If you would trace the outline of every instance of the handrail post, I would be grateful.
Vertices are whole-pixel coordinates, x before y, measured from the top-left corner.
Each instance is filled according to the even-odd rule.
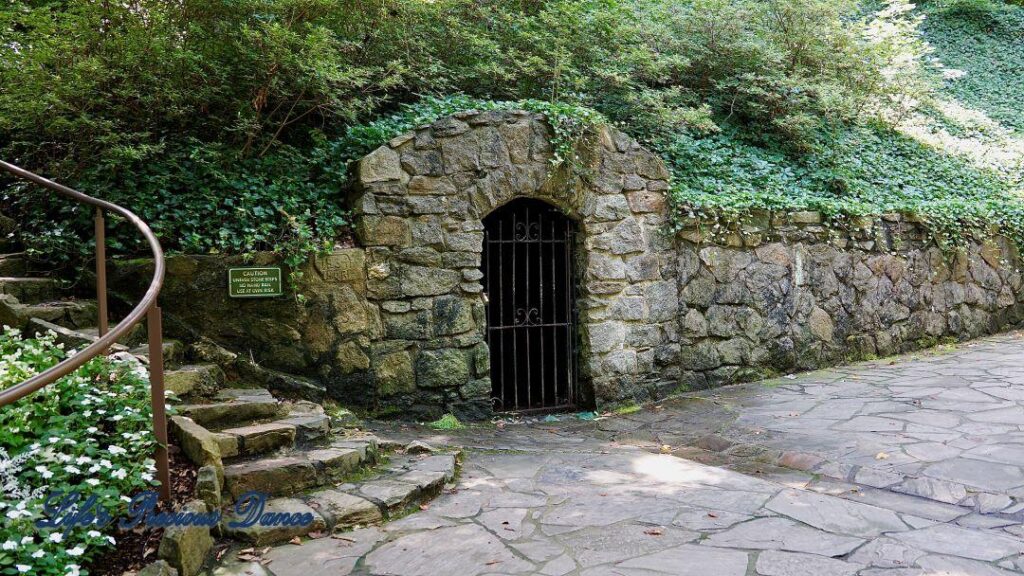
[[[155,454],[157,477],[161,485],[160,489],[161,499],[169,502],[171,498],[168,453],[168,438],[163,365],[162,320],[160,307],[155,301],[147,313],[147,318],[152,417],[157,446]]]
[[[98,317],[98,337],[103,337],[108,331],[108,311],[106,265],[105,236],[105,221],[102,208],[96,207],[95,212],[94,224],[95,232],[96,282]]]

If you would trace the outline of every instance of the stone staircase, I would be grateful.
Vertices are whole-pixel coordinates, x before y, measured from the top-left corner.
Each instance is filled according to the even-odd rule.
[[[189,346],[169,338],[162,344],[172,440],[198,468],[195,499],[176,507],[196,512],[220,509],[225,513],[219,527],[166,528],[157,554],[181,576],[199,575],[210,558],[216,537],[221,539],[220,547],[264,546],[379,523],[402,516],[438,494],[458,476],[460,450],[437,451],[423,443],[397,444],[351,428],[351,413],[331,415],[314,402],[281,400],[259,383],[285,382],[286,387],[302,388],[302,380],[248,366],[234,354],[205,340]],[[0,269],[0,323],[32,335],[50,332],[70,350],[84,347],[98,339],[96,301],[74,297],[57,278],[35,269],[25,253],[11,250],[11,243],[0,238]],[[243,528],[232,528],[237,500],[251,490],[267,495],[262,514],[308,514],[314,521],[300,526],[258,524]],[[130,355],[144,364],[150,363],[144,325],[136,326],[111,351]]]
[[[97,321],[97,306],[94,300],[73,298],[62,286],[60,281],[45,272],[34,270],[30,260],[24,252],[0,253],[0,324],[36,333],[53,328],[63,331],[68,330],[92,329],[94,334]]]
[[[291,541],[307,536],[313,538],[397,518],[437,495],[457,477],[460,454],[459,450],[438,451],[417,441],[403,446],[348,427],[348,420],[328,413],[321,405],[306,401],[280,400],[264,387],[246,385],[245,378],[230,379],[218,363],[203,361],[204,357],[229,358],[231,353],[222,349],[211,355],[208,342],[182,352],[178,343],[172,341],[165,348],[165,360],[171,368],[166,372],[165,382],[173,412],[170,418],[171,434],[185,455],[199,466],[195,500],[184,507],[191,510],[223,509],[223,521],[212,531],[200,527],[167,529],[158,554],[183,576],[198,574],[213,548],[215,535],[222,538],[221,546],[244,549]],[[262,514],[306,514],[313,521],[299,526],[260,523],[246,527],[231,527],[231,523],[240,519],[235,508],[251,490],[266,495]]]

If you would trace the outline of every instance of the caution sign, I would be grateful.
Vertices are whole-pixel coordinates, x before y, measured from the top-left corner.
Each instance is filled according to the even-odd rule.
[[[251,267],[247,268],[232,268],[228,270],[228,282],[229,296],[233,298],[257,298],[282,296],[282,273],[280,267]]]

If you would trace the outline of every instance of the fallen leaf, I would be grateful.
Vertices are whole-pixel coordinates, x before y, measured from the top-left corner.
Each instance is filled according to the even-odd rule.
[[[430,504],[428,503],[422,503],[424,504],[420,504],[419,509],[423,511],[427,510],[430,508]]]
[[[718,516],[717,514],[712,512],[708,512],[707,516],[711,518],[718,518]]]
[[[667,444],[663,444],[660,448],[660,453],[665,454],[670,453],[672,450],[671,446]]]
[[[647,530],[646,531],[645,529],[644,534],[652,536],[660,536],[664,533],[663,529],[659,528],[652,528]]]
[[[312,539],[319,539],[323,537],[324,533],[321,531],[313,531],[307,534]]]
[[[884,460],[890,458],[889,454],[883,451],[875,455],[875,459],[878,460]]]
[[[302,545],[302,541],[300,537],[296,536],[289,541],[290,544],[297,545]]]

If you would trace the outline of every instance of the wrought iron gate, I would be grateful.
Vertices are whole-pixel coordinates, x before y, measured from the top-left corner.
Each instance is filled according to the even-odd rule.
[[[548,410],[572,407],[576,401],[576,321],[573,270],[573,222],[550,205],[534,199],[518,199],[498,209],[485,219],[485,239],[482,266],[487,297],[487,338],[491,359],[490,371],[494,408],[498,411]]]

